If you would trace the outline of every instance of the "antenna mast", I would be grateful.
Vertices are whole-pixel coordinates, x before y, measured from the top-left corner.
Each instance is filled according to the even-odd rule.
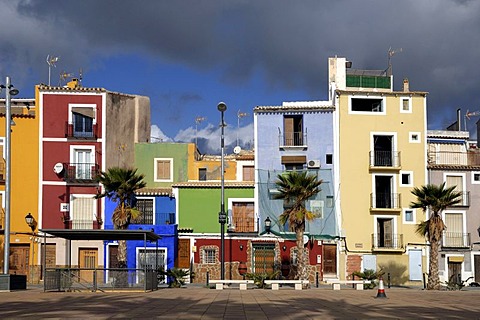
[[[237,139],[237,144],[235,145],[239,146],[239,133],[240,119],[244,117],[248,116],[248,113],[242,113],[239,108],[237,115],[237,135],[236,133]]]
[[[59,59],[59,57],[51,55],[47,55],[46,61],[49,67],[48,68],[49,71],[48,76],[48,84],[50,87],[51,83],[51,66],[56,67],[56,63]]]
[[[396,53],[402,52],[402,48],[397,49],[393,49],[390,47],[388,51],[388,61],[387,76],[391,76],[393,73],[391,59]]]
[[[201,116],[197,116],[195,119],[195,147],[198,148],[197,142],[198,132],[198,123],[199,125],[202,121],[206,120],[206,117]]]

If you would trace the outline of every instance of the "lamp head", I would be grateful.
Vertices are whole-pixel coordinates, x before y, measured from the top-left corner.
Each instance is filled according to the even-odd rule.
[[[35,227],[35,220],[33,216],[32,217],[31,213],[29,213],[25,216],[25,220],[27,224],[31,229],[32,227],[32,231]]]
[[[224,102],[220,102],[217,106],[218,111],[223,112],[227,110],[227,107],[225,103]]]
[[[19,90],[15,88],[13,88],[9,90],[10,95],[15,96],[19,94]]]
[[[264,222],[265,224],[265,231],[268,233],[270,233],[271,227],[271,221],[269,217],[267,217]]]

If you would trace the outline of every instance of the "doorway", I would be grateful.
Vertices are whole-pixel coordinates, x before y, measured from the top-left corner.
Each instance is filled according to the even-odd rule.
[[[98,266],[97,262],[98,260],[98,248],[79,248],[79,268],[87,270],[80,270],[80,281],[85,282],[93,282],[93,275],[94,271]]]
[[[336,245],[327,244],[323,244],[323,272],[324,276],[335,276],[337,272],[336,265],[337,258],[337,254]]]
[[[275,244],[254,244],[252,248],[253,248],[253,273],[258,274],[269,274],[274,271],[275,255]]]
[[[11,274],[24,275],[28,275],[30,256],[30,245],[19,245],[11,244],[10,247],[11,255],[10,253],[9,272]]]
[[[422,275],[422,250],[409,250],[409,280],[412,281],[420,281],[423,279]]]

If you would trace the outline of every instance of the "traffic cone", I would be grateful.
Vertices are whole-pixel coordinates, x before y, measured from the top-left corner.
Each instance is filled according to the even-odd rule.
[[[383,279],[381,276],[379,279],[379,286],[376,298],[387,298],[386,294],[385,293],[383,281]]]

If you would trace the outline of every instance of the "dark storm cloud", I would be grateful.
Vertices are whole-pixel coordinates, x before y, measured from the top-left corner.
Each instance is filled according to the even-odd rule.
[[[109,56],[124,53],[144,53],[155,59],[180,64],[200,70],[219,69],[225,81],[240,84],[257,71],[262,72],[271,87],[286,89],[304,89],[311,94],[304,99],[325,99],[327,88],[327,58],[334,55],[345,56],[353,61],[354,68],[375,69],[387,69],[387,49],[403,48],[402,52],[392,57],[396,88],[400,90],[400,83],[404,77],[409,77],[411,90],[428,91],[429,127],[439,128],[452,122],[456,108],[475,110],[480,109],[480,103],[476,89],[480,87],[480,74],[477,70],[477,61],[480,54],[480,1],[427,0],[423,1],[355,1],[281,1],[112,1],[84,0],[80,1],[46,0],[42,1],[4,1],[0,15],[0,35],[2,39],[0,50],[0,71],[22,67],[29,73],[40,73],[39,68],[45,69],[44,56],[50,52],[60,52],[74,64],[80,65],[94,55]]]

